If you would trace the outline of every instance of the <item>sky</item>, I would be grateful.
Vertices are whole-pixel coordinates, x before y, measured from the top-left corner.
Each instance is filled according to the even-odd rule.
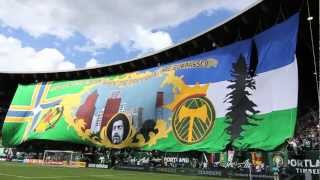
[[[0,72],[32,72],[67,71],[82,68],[88,68],[117,63],[159,51],[184,41],[208,29],[234,15],[258,0],[241,0],[237,1],[231,0],[160,0],[156,1],[144,0],[120,0],[116,1],[96,0],[7,0],[0,0]]]

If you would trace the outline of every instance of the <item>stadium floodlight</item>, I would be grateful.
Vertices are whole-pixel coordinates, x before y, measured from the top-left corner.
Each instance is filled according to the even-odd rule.
[[[81,153],[79,152],[70,151],[54,150],[45,150],[44,152],[43,161],[43,165],[51,166],[70,167],[85,167],[86,165],[85,163],[80,161],[81,157]]]
[[[212,42],[212,47],[214,48],[218,47],[217,46],[216,42]]]
[[[312,21],[313,19],[312,15],[311,17],[310,15],[307,19],[308,21]]]

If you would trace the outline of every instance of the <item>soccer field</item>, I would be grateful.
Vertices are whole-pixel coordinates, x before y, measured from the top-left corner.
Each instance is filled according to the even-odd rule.
[[[32,180],[34,179],[38,180],[45,179],[53,179],[66,180],[70,179],[83,180],[94,179],[126,180],[210,180],[218,180],[229,179],[227,178],[206,177],[196,176],[187,176],[171,174],[159,173],[140,172],[134,171],[127,171],[107,169],[80,168],[67,168],[47,167],[36,165],[31,165],[19,163],[5,162],[0,162],[0,180],[5,180],[28,179]]]

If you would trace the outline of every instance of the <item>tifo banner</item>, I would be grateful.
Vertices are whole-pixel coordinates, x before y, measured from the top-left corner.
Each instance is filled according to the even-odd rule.
[[[298,14],[283,22],[250,39],[240,41],[225,47],[177,61],[168,65],[136,72],[107,77],[83,80],[56,82],[45,82],[28,85],[19,85],[7,115],[3,129],[3,145],[8,146],[15,146],[29,140],[38,139],[65,141],[113,148],[136,147],[146,150],[181,151],[195,150],[211,152],[223,151],[229,143],[237,149],[255,149],[270,150],[275,148],[293,135],[296,120],[298,83],[295,51],[298,21]]]

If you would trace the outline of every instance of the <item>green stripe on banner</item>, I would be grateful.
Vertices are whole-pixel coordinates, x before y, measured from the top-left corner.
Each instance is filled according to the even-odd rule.
[[[278,145],[283,143],[285,139],[287,139],[293,136],[296,120],[297,108],[285,110],[276,111],[255,117],[257,118],[266,120],[261,120],[258,126],[245,128],[246,130],[241,134],[245,138],[240,138],[235,140],[233,144],[236,148],[241,149],[252,149],[271,150],[277,147]],[[217,118],[213,129],[206,139],[199,143],[192,145],[186,145],[177,141],[173,132],[170,132],[167,139],[163,139],[158,141],[156,145],[152,146],[145,146],[143,150],[162,150],[174,152],[180,152],[194,150],[200,151],[215,152],[220,152],[224,150],[226,146],[230,141],[230,137],[225,131],[228,125],[225,122],[225,118]]]
[[[27,123],[16,123],[13,122],[9,123],[5,123],[5,127],[3,127],[2,132],[2,142],[3,146],[15,146],[19,145],[22,139],[23,134],[26,127]]]
[[[17,92],[14,97],[11,103],[11,104],[16,105],[21,105],[26,106],[31,105],[32,100],[32,96],[34,91],[35,86],[34,85],[24,86],[19,85],[16,92]]]
[[[64,81],[60,82],[55,82],[51,83],[51,87],[48,94],[47,98],[51,98],[67,94],[77,93],[79,92],[83,89],[84,85],[85,84],[81,82],[83,81],[80,81],[76,84],[71,85],[73,86],[67,86],[68,82]],[[63,89],[62,91],[60,87],[63,87]]]
[[[232,144],[236,147],[240,149],[253,149],[272,150],[278,146],[278,145],[283,143],[286,139],[291,138],[293,135],[296,122],[297,108],[295,108],[286,110],[276,111],[262,115],[257,116],[258,119],[262,119],[258,126],[254,127],[247,127],[245,131],[241,134],[243,138],[237,140]]]

